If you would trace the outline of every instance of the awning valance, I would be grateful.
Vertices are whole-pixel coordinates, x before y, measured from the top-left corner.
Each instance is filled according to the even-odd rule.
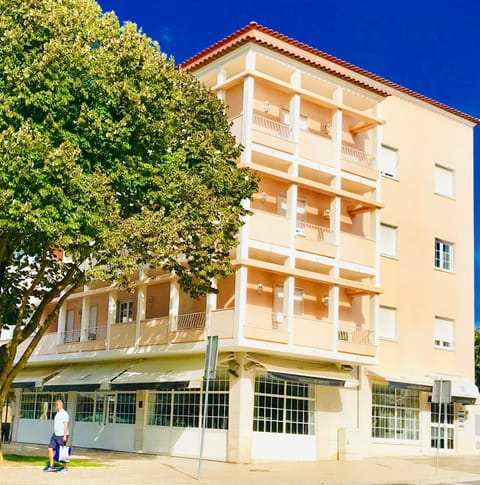
[[[474,404],[480,398],[480,394],[478,389],[476,385],[469,379],[464,377],[443,375],[439,376],[432,376],[436,380],[442,379],[444,381],[451,381],[451,394],[453,402],[458,402],[466,404]]]
[[[389,374],[381,371],[368,369],[367,374],[375,380],[385,383],[392,387],[406,389],[416,390],[426,392],[431,392],[432,390],[434,378],[426,376],[420,376],[401,374]]]
[[[353,388],[358,386],[359,383],[352,373],[350,369],[346,370],[333,364],[327,364],[316,362],[308,362],[292,360],[284,360],[280,361],[269,356],[257,354],[248,354],[248,359],[260,366],[264,368],[270,377],[290,381],[327,386],[332,386]]]
[[[47,391],[92,391],[100,389],[109,390],[111,381],[120,374],[132,366],[132,362],[117,362],[113,363],[102,363],[87,365],[71,365],[62,369],[59,373],[45,383],[44,388]]]
[[[20,371],[15,378],[10,388],[27,388],[42,387],[44,383],[49,378],[55,375],[60,370],[56,367],[50,367],[46,368],[27,368]]]
[[[149,359],[135,364],[114,379],[111,385],[112,390],[161,389],[183,388],[194,387],[200,387],[201,380],[204,372],[204,362],[203,358],[182,360],[176,359]]]

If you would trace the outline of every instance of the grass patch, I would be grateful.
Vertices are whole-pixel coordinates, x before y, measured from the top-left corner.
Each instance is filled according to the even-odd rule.
[[[8,454],[4,454],[3,457],[5,462],[9,462],[19,464],[23,464],[21,463],[37,466],[44,466],[48,463],[48,458],[44,456],[32,456],[28,455]],[[84,467],[91,467],[108,466],[101,463],[94,462],[89,460],[73,460],[68,463],[68,467],[75,467],[79,466]]]

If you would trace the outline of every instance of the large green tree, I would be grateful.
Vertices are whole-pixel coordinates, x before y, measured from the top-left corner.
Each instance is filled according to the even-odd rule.
[[[94,278],[124,284],[141,263],[176,272],[181,285],[194,297],[211,291],[211,279],[230,273],[229,252],[236,243],[236,236],[246,212],[240,203],[256,190],[257,180],[251,172],[236,165],[240,150],[231,134],[222,103],[193,77],[175,68],[173,61],[160,52],[159,46],[129,22],[121,26],[113,13],[103,14],[94,0],[0,0],[0,326],[13,328],[13,338],[0,346],[0,409],[15,376],[24,365],[73,288]],[[47,308],[52,308],[46,319],[41,318]],[[67,258],[58,258],[62,250]]]

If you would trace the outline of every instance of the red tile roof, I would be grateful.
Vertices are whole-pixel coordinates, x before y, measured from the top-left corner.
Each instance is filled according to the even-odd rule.
[[[480,119],[462,112],[445,104],[441,103],[370,72],[364,69],[284,35],[260,25],[255,22],[250,22],[249,24],[221,40],[180,64],[179,68],[188,71],[193,71],[248,42],[253,42],[286,55],[328,73],[360,86],[382,96],[389,96],[391,93],[374,84],[369,83],[327,66],[318,61],[313,60],[308,54],[315,56],[346,69],[385,86],[418,99],[435,107],[467,120],[476,125],[480,125]],[[261,38],[262,36],[255,35],[255,31],[264,34],[284,43],[288,47],[283,47]],[[299,49],[305,53],[294,52]]]

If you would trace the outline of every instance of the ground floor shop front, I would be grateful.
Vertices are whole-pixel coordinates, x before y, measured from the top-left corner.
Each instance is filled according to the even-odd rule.
[[[215,378],[206,383],[203,379],[203,362],[201,358],[166,359],[36,368],[27,369],[16,381],[12,439],[19,442],[47,443],[51,434],[55,399],[62,398],[71,417],[71,446],[189,457],[199,457],[202,428],[204,428],[204,458],[235,462],[248,462],[252,460],[284,460],[355,459],[367,456],[392,456],[443,453],[474,454],[480,446],[480,409],[465,396],[453,396],[450,402],[440,405],[431,402],[432,390],[430,384],[388,379],[360,368],[342,368],[335,365],[281,360],[258,354],[228,354],[220,358]]]

